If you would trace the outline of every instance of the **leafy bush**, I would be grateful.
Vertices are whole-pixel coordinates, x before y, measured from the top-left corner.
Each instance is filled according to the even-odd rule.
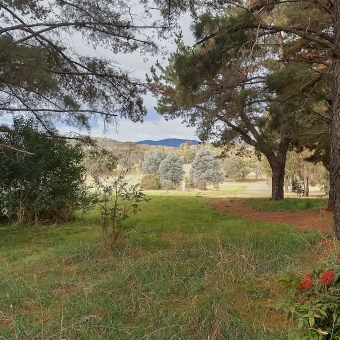
[[[157,176],[153,174],[148,174],[143,177],[141,181],[141,189],[146,190],[157,190],[161,189],[161,182],[158,176]]]
[[[298,196],[304,193],[304,190],[301,184],[298,179],[294,178],[292,180],[292,192],[296,193]]]
[[[291,334],[291,339],[302,340],[327,340],[340,339],[340,254],[330,256],[325,263],[321,263],[317,268],[310,273],[306,273],[304,278],[298,278],[293,275],[288,275],[280,281],[289,289],[290,298],[278,304],[278,308],[287,312],[288,316],[297,321],[297,330]]]
[[[7,147],[3,148],[0,157],[0,209],[1,215],[15,221],[27,224],[37,224],[41,222],[57,223],[69,220],[78,208],[90,209],[92,202],[84,183],[84,168],[81,164],[83,157],[81,150],[55,138],[40,132],[31,120],[26,121],[17,117],[13,124],[13,130],[3,134],[2,138]]]

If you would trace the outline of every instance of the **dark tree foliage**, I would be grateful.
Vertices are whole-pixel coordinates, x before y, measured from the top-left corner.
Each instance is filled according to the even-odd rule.
[[[83,155],[79,148],[72,147],[65,142],[49,136],[38,130],[30,120],[19,119],[15,118],[12,128],[14,132],[1,134],[7,146],[0,154],[0,215],[14,221],[30,224],[64,222],[71,218],[75,210],[80,208],[87,209],[91,204],[91,199],[84,184],[84,176],[85,170],[82,165]]]
[[[330,78],[329,65],[330,51],[321,50],[315,45],[318,41],[323,47],[330,46],[327,40],[332,38],[326,30],[321,42],[317,37],[316,31],[321,32],[332,25],[330,14],[320,6],[313,3],[282,1],[261,3],[263,11],[257,10],[258,5],[253,2],[247,7],[243,1],[232,1],[219,2],[221,11],[217,12],[213,10],[193,17],[194,21],[192,27],[196,42],[192,47],[185,46],[179,36],[178,49],[169,59],[169,67],[165,68],[157,64],[162,73],[159,77],[153,68],[153,78],[150,82],[151,91],[159,96],[158,107],[159,112],[169,118],[181,117],[190,125],[196,126],[199,136],[203,140],[215,140],[220,145],[227,146],[241,140],[253,146],[268,159],[273,173],[272,180],[273,185],[272,197],[275,201],[284,197],[283,187],[285,160],[289,147],[306,147],[320,150],[320,136],[324,136],[329,122]],[[318,131],[319,140],[315,139],[315,124],[322,128],[323,135]],[[272,11],[274,6],[279,6],[277,11]],[[190,12],[196,2],[192,1]],[[321,156],[319,151],[313,159]],[[304,32],[305,36],[298,36]]]
[[[153,13],[159,14],[163,7],[168,8],[171,4],[165,1],[150,7],[147,0],[139,3],[117,0],[5,0],[0,2],[0,115],[22,113],[32,116],[49,132],[56,134],[56,121],[81,128],[89,128],[89,119],[96,114],[101,115],[106,123],[115,122],[116,117],[123,117],[140,122],[147,113],[141,98],[146,89],[142,82],[134,78],[113,59],[115,54],[125,54],[137,51],[145,55],[157,52],[156,38],[169,30],[168,19],[155,21],[152,17]],[[2,131],[6,130],[8,126],[2,126]],[[104,52],[111,57],[104,57]]]

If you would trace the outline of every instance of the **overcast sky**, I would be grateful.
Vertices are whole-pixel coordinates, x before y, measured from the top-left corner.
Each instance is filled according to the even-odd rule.
[[[103,125],[99,122],[92,127],[90,134],[94,137],[105,137],[114,139],[120,141],[130,141],[134,142],[142,140],[159,140],[167,138],[176,138],[183,139],[198,140],[194,128],[188,127],[179,119],[167,121],[155,111],[156,99],[149,94],[144,99],[144,103],[147,109],[148,114],[145,118],[143,123],[133,123],[129,120],[121,119],[118,126],[110,126],[104,134]],[[130,71],[132,76],[145,81],[145,75],[150,72],[150,68],[158,60],[162,61],[162,56],[154,57],[148,57],[149,59],[146,63],[143,57],[138,54],[120,56],[114,55],[113,57],[126,69]],[[190,23],[189,17],[181,19],[181,24],[183,32],[183,38],[186,44],[191,44],[193,40],[189,27]],[[175,45],[172,41],[168,41],[166,45],[170,51],[175,51]],[[65,127],[60,130],[67,133],[67,128]],[[99,53],[105,53],[105,52],[98,50]],[[164,64],[168,61],[164,59]]]
[[[147,115],[144,119],[144,123],[134,123],[126,119],[120,119],[117,126],[111,126],[107,127],[104,133],[104,126],[102,122],[91,122],[91,127],[90,135],[93,137],[105,137],[121,141],[130,141],[134,142],[142,140],[159,140],[169,138],[174,138],[194,140],[198,140],[194,128],[188,127],[179,119],[167,121],[154,110],[156,103],[156,99],[149,94],[144,99],[144,104],[147,109]],[[142,56],[138,53],[125,55],[116,55],[111,52],[99,47],[95,50],[93,49],[89,50],[87,46],[83,44],[80,36],[73,35],[71,36],[65,36],[71,46],[80,52],[81,54],[102,57],[113,58],[119,63],[121,67],[129,71],[132,77],[145,81],[147,72],[150,75],[150,68],[158,60],[163,62],[163,55],[156,57]],[[192,44],[193,40],[190,30],[190,17],[188,16],[179,21],[182,28],[184,42],[187,44]],[[74,128],[66,126],[57,126],[59,132],[67,135],[72,132],[79,132],[86,135],[88,131],[75,131]],[[160,41],[160,44],[167,47],[169,51],[175,51],[176,48],[173,39],[166,41]],[[1,122],[10,123],[12,119],[12,115],[5,115],[1,117]],[[168,63],[166,58],[163,63]],[[144,58],[148,58],[147,63]]]
[[[130,141],[134,142],[144,140],[159,140],[169,138],[173,138],[195,140],[199,140],[195,134],[195,128],[191,127],[187,127],[185,123],[180,119],[166,121],[162,116],[158,114],[154,108],[156,105],[156,99],[150,94],[144,98],[144,103],[147,109],[147,115],[144,119],[144,123],[134,123],[127,119],[119,119],[117,126],[109,126],[106,130],[105,134],[103,130],[103,124],[99,121],[93,124],[90,134],[94,137],[105,137],[121,141]],[[144,81],[146,73],[149,73],[150,67],[156,62],[156,58],[146,63],[142,63],[137,60],[143,58],[139,56],[130,57],[125,55],[126,62],[130,64],[126,67],[131,68],[136,67],[133,72],[134,76]]]

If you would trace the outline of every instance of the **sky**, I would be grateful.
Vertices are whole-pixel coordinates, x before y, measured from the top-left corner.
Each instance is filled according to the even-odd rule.
[[[160,140],[170,138],[197,140],[199,139],[195,134],[195,128],[191,127],[187,127],[186,123],[183,123],[181,119],[177,119],[166,121],[155,109],[157,101],[150,93],[144,97],[144,104],[147,110],[147,114],[142,123],[134,123],[128,119],[119,119],[117,126],[113,125],[106,127],[106,131],[104,131],[104,126],[100,121],[91,123],[91,128],[90,135],[93,137],[104,137],[123,142],[128,141],[135,142],[145,140]],[[135,77],[145,81],[145,74],[149,72],[151,66],[156,62],[156,58],[146,63],[135,63],[136,58],[143,58],[139,56],[136,56],[125,57],[126,67],[129,69],[133,69],[132,75]],[[67,132],[67,127],[62,127],[60,131]]]
[[[195,140],[199,140],[195,134],[195,128],[186,126],[181,119],[166,121],[162,116],[158,114],[154,108],[156,105],[156,99],[150,93],[144,97],[144,104],[147,109],[147,115],[144,119],[144,123],[134,123],[126,119],[120,119],[117,126],[109,126],[104,134],[104,126],[100,122],[91,124],[92,126],[90,133],[91,137],[104,137],[114,139],[123,142],[128,141],[135,142],[143,140],[159,140],[169,138],[173,138]],[[150,67],[155,64],[157,60],[162,60],[162,56],[148,57],[148,61],[144,61],[144,57],[137,54],[119,55],[112,55],[122,67],[130,71],[132,76],[145,82],[147,73],[150,74]],[[183,17],[180,22],[183,33],[183,39],[186,44],[191,44],[193,40],[189,27],[190,25],[190,19],[187,17]],[[172,41],[168,41],[165,45],[171,51],[175,51],[175,45]],[[67,127],[62,127],[59,131],[68,133]],[[100,53],[106,53],[99,49]]]
[[[104,137],[113,139],[123,142],[128,141],[135,142],[143,140],[159,140],[169,138],[173,138],[195,140],[199,140],[195,134],[195,128],[189,127],[179,119],[167,121],[155,111],[156,99],[150,93],[144,97],[144,105],[147,110],[147,115],[144,119],[144,123],[134,123],[127,119],[119,119],[117,125],[106,126],[99,120],[90,122],[91,128],[89,133],[86,131],[75,131],[74,128],[66,126],[57,126],[60,133],[66,135],[75,132],[85,135],[89,134],[93,137]],[[138,53],[122,55],[117,55],[100,47],[96,50],[90,49],[83,44],[80,36],[73,35],[71,36],[65,36],[71,46],[77,50],[83,55],[102,56],[115,59],[120,66],[130,72],[131,77],[146,81],[146,73],[150,74],[150,68],[159,60],[166,64],[167,59],[164,60],[162,55],[153,57],[146,56],[142,56]],[[190,31],[190,16],[185,16],[180,21],[184,42],[189,45],[194,41]],[[174,38],[164,41],[158,42],[167,48],[170,52],[176,49]],[[2,115],[1,122],[9,123],[12,119],[12,115]],[[146,57],[149,59],[144,61]]]
[[[119,120],[118,125],[109,127],[105,133],[103,130],[103,125],[99,123],[91,129],[90,135],[94,137],[104,137],[114,139],[122,142],[127,141],[135,142],[145,140],[156,140],[154,141],[170,138],[184,139],[195,140],[199,140],[195,134],[195,129],[191,127],[186,127],[186,124],[179,119],[169,121],[165,121],[165,119],[156,113],[152,108],[148,108],[148,114],[143,123],[134,123],[126,119]]]

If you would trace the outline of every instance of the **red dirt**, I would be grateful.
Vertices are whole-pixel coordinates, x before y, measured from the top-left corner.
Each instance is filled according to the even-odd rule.
[[[299,229],[312,229],[324,232],[331,232],[333,229],[333,213],[323,210],[318,211],[320,212],[312,211],[288,212],[278,212],[258,211],[252,208],[245,202],[241,200],[229,199],[215,199],[211,201],[212,206],[218,210],[223,211],[240,216],[247,220],[290,224],[295,226]]]

